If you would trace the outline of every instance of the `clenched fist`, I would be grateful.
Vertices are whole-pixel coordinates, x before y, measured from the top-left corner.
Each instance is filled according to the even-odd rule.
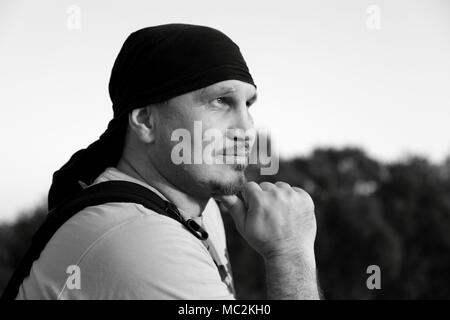
[[[266,182],[258,184],[254,182],[248,182],[242,187],[241,198],[235,195],[221,196],[216,198],[220,203],[221,209],[229,212],[232,216],[238,230],[250,245],[265,258],[269,259],[274,256],[281,256],[300,255],[314,258],[314,244],[316,233],[316,224],[313,201],[306,191],[283,182],[272,183]]]

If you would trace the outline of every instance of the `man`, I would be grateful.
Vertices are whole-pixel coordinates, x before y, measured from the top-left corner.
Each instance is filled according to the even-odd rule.
[[[114,111],[114,118],[98,141],[73,155],[67,164],[55,173],[49,195],[50,210],[80,188],[106,181],[123,180],[140,184],[176,205],[185,219],[193,219],[210,234],[206,241],[196,238],[180,223],[137,204],[111,203],[86,208],[71,218],[57,231],[33,266],[29,277],[22,283],[17,299],[231,299],[235,296],[222,221],[216,199],[224,211],[232,215],[238,229],[251,246],[264,257],[267,276],[267,297],[274,299],[318,299],[314,251],[316,227],[313,201],[305,191],[282,182],[265,183],[246,182],[244,174],[245,165],[235,162],[230,164],[217,161],[175,164],[172,150],[179,141],[173,141],[173,133],[182,128],[195,136],[196,123],[201,123],[203,131],[214,129],[223,134],[224,141],[232,141],[233,148],[216,148],[205,154],[209,159],[230,158],[237,160],[247,159],[253,141],[248,134],[253,128],[253,121],[248,108],[256,101],[256,87],[237,45],[223,33],[208,27],[179,24],[172,24],[142,29],[130,35],[119,53],[112,71],[109,89]],[[68,281],[68,270],[77,270],[79,278],[76,285]]]

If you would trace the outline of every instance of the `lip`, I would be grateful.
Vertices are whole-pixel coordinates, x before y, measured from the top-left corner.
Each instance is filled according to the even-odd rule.
[[[236,147],[238,146],[234,147],[223,149],[217,152],[216,151],[216,156],[222,156],[227,157],[225,156],[234,157],[248,157],[250,152],[248,146]]]
[[[237,158],[248,158],[248,155],[246,154],[221,154],[220,156],[224,157]]]
[[[221,153],[221,155],[226,156],[237,156],[241,157],[244,156],[248,156],[249,154],[250,153],[246,150],[238,151],[236,153],[236,150],[225,150],[225,151]]]
[[[247,155],[239,155],[223,154],[222,157],[223,157],[222,160],[225,164],[248,164],[249,158]]]

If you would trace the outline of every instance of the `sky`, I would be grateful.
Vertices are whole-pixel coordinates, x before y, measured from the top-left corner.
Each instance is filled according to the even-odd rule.
[[[382,161],[394,161],[412,153],[424,156],[437,163],[450,154],[450,0],[401,0],[367,1],[363,0],[247,1],[168,0],[164,1],[74,1],[52,0],[44,1],[0,0],[0,144],[2,148],[0,160],[2,172],[0,222],[9,220],[45,201],[53,172],[62,166],[74,152],[94,142],[105,129],[112,115],[111,103],[108,94],[108,82],[114,60],[125,38],[132,32],[143,27],[174,22],[206,25],[221,30],[239,45],[258,88],[258,101],[252,108],[253,117],[258,127],[270,129],[281,154],[285,158],[307,155],[316,147],[334,147],[355,146],[364,148],[368,154]]]

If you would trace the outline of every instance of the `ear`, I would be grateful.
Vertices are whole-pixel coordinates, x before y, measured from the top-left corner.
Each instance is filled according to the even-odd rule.
[[[155,139],[155,126],[154,115],[150,106],[145,107],[132,110],[129,115],[129,125],[130,129],[134,132],[140,141],[144,143],[152,143]]]

